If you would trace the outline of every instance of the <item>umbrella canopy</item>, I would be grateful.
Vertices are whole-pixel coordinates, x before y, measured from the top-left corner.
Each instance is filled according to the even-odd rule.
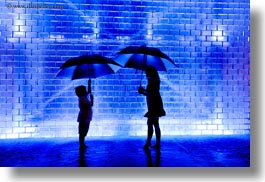
[[[153,65],[159,71],[167,71],[170,67],[174,67],[175,65],[173,60],[171,59],[157,48],[150,47],[144,46],[128,46],[116,54],[118,54],[114,59],[115,61],[124,67],[131,68],[133,68],[141,70],[145,70],[148,65]]]
[[[61,65],[59,72],[58,72],[56,77],[60,77],[69,78],[72,80],[78,79],[89,78],[95,78],[109,74],[115,73],[120,67],[121,65],[118,64],[113,60],[109,58],[96,54],[92,55],[85,55],[77,57],[71,58]]]
[[[91,78],[95,78],[106,75],[115,73],[121,66],[111,59],[97,54],[93,54],[95,55],[85,55],[77,57],[71,58],[61,65],[60,69],[56,76],[56,77],[63,78],[69,78],[72,80],[88,78],[89,79],[88,84],[88,90],[90,94],[91,92]]]

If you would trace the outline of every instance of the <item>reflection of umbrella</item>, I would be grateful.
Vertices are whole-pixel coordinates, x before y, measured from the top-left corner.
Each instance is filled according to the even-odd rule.
[[[145,70],[148,65],[151,65],[155,67],[159,71],[167,71],[170,67],[174,67],[175,66],[174,61],[170,59],[167,55],[162,52],[157,48],[149,47],[142,45],[144,46],[129,46],[121,50],[118,54],[114,59],[117,63],[121,64],[123,67],[139,69],[140,70]],[[142,79],[142,73],[141,75],[141,81]]]
[[[67,78],[71,78],[71,80],[81,79],[85,78],[89,78],[89,85],[88,83],[89,89],[88,89],[91,93],[91,87],[90,82],[91,84],[91,78],[95,78],[109,74],[115,73],[120,67],[121,66],[111,59],[97,54],[92,54],[94,55],[85,55],[77,57],[71,58],[61,65],[60,69],[56,76],[57,77]]]

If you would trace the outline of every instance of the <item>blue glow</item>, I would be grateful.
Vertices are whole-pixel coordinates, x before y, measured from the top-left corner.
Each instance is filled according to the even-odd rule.
[[[161,82],[161,93],[167,115],[160,120],[162,135],[205,135],[250,134],[250,54],[249,29],[250,23],[249,12],[249,1],[245,0],[232,3],[227,0],[221,1],[205,2],[193,0],[188,3],[172,0],[161,1],[141,0],[101,0],[85,2],[81,1],[59,0],[54,2],[50,0],[31,1],[31,5],[44,4],[50,8],[17,8],[17,2],[7,0],[0,5],[3,10],[1,15],[0,81],[1,105],[0,138],[47,137],[68,137],[77,135],[77,126],[76,119],[78,111],[77,99],[74,93],[74,87],[80,84],[87,84],[87,80],[79,80],[57,79],[56,75],[62,63],[72,57],[88,54],[98,53],[111,58],[115,57],[117,52],[129,45],[146,45],[156,47],[168,55],[176,63],[177,67],[166,72],[160,72]],[[94,116],[89,134],[95,136],[111,136],[146,135],[146,120],[143,116],[146,111],[145,98],[137,93],[142,72],[127,68],[122,68],[114,74],[105,76],[92,80],[92,90],[95,97]],[[19,5],[30,3],[22,1]],[[143,77],[144,86],[147,80]]]

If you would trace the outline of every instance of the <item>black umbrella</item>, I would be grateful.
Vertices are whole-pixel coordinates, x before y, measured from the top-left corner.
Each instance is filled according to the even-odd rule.
[[[148,47],[144,45],[142,46],[129,46],[123,49],[119,52],[117,53],[118,55],[113,59],[123,67],[131,68],[135,68],[135,69],[144,71],[148,65],[151,65],[155,67],[159,71],[166,71],[170,68],[175,66],[175,64],[173,60],[159,49],[158,48]],[[142,74],[141,76],[141,81],[142,79]]]
[[[77,57],[71,58],[64,63],[60,66],[60,69],[56,76],[56,77],[65,78],[69,78],[72,80],[88,78],[89,79],[88,86],[88,91],[91,92],[91,78],[95,78],[106,75],[115,73],[121,66],[113,60],[109,58],[102,56],[98,54],[95,54],[91,55],[85,55]]]
[[[159,71],[167,71],[170,67],[174,67],[175,65],[173,60],[168,57],[170,56],[168,56],[162,52],[157,48],[149,47],[142,45],[144,46],[129,46],[123,49],[119,52],[116,54],[118,54],[114,59],[115,61],[124,67],[131,68],[133,68],[141,70],[145,70],[148,65],[153,65]]]

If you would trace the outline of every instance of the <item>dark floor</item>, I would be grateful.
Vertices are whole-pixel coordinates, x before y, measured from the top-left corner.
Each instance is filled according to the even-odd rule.
[[[88,137],[86,143],[89,147],[81,152],[79,149],[77,138],[60,138],[38,139],[12,139],[0,140],[0,166],[3,167],[87,167],[145,167],[149,166],[162,167],[250,167],[250,140],[249,136],[212,136],[208,137],[204,136],[162,136],[161,150],[151,149],[147,151],[142,148],[145,142],[145,137],[129,137],[125,138],[115,137]]]

